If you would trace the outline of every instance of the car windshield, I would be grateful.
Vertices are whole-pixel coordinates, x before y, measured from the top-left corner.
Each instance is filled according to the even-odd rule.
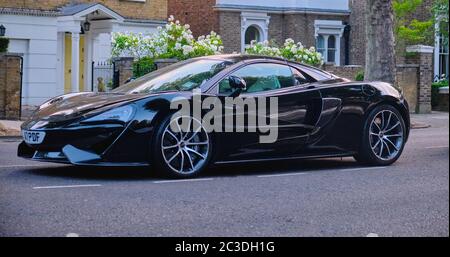
[[[115,89],[111,92],[117,93],[134,94],[142,94],[165,91],[190,91],[198,87],[205,82],[232,63],[229,61],[214,59],[192,59],[177,63],[150,73]]]

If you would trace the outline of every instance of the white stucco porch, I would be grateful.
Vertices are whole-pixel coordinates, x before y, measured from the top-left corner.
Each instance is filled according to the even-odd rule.
[[[149,24],[129,21],[114,11],[100,4],[80,4],[70,8],[63,10],[63,16],[58,17],[57,21],[58,31],[58,56],[61,56],[59,67],[63,69],[58,72],[60,85],[64,85],[59,88],[62,93],[97,90],[93,85],[92,80],[92,61],[105,61],[110,58],[111,42],[111,34],[115,32],[121,32],[150,33],[156,30],[157,24],[149,27]],[[69,58],[67,48],[67,40],[64,39],[69,32],[71,40],[70,55],[71,64],[69,73],[65,69],[65,58]],[[81,44],[80,43],[80,37],[84,37]],[[70,75],[70,79],[66,78]],[[70,86],[66,85],[70,82]]]
[[[133,20],[127,19],[110,9],[100,4],[92,3],[85,3],[66,6],[56,11],[47,11],[27,9],[1,8],[0,13],[0,23],[6,27],[6,37],[11,38],[8,51],[23,54],[22,102],[24,110],[32,110],[38,105],[55,96],[74,91],[92,91],[92,62],[105,61],[110,58],[111,42],[111,32],[120,32],[149,33],[156,31],[157,27],[163,25],[166,21],[154,20]],[[89,31],[82,31],[82,26],[86,21],[90,23]],[[69,78],[65,73],[69,69],[71,74]],[[66,56],[69,56],[70,63],[66,63]],[[65,48],[70,44],[70,49]]]

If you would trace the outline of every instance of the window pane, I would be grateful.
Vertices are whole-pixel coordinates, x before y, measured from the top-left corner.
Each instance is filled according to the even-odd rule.
[[[320,35],[317,37],[316,48],[319,49],[324,49],[325,47],[324,43],[324,39],[322,35]]]
[[[441,35],[439,39],[440,53],[449,53],[448,43],[446,43],[442,35]]]
[[[270,64],[267,63],[263,64],[254,64],[246,66],[237,71],[232,74],[242,78],[246,81],[247,87],[246,93],[251,93],[277,89],[294,86],[294,79],[291,71],[289,67],[284,65],[274,64]],[[219,93],[231,93],[232,89],[230,87],[227,78],[219,83]]]
[[[329,48],[327,56],[327,62],[331,62],[334,63],[335,61],[335,56],[336,50],[330,50]]]
[[[334,49],[336,46],[336,41],[335,36],[329,36],[328,39],[328,48]]]
[[[447,77],[448,77],[449,67],[448,68],[449,62],[449,58],[448,54],[440,54],[440,65],[439,70],[440,76],[445,75]]]
[[[295,81],[296,85],[300,85],[312,82],[309,78],[307,78],[298,70],[294,68],[291,68]]]
[[[252,26],[248,27],[245,33],[245,44],[248,45],[250,44],[252,40],[256,40],[258,43],[260,40],[260,35],[259,31],[256,27]]]

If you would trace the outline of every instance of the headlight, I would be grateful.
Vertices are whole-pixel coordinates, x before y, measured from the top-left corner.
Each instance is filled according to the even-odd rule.
[[[94,116],[83,121],[82,120],[83,123],[104,121],[115,121],[128,122],[130,119],[133,113],[133,108],[130,104],[125,106],[119,107],[102,113]]]

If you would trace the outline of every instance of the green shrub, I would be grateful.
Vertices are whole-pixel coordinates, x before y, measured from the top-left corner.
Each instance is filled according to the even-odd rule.
[[[364,81],[364,71],[359,71],[356,75],[355,77],[355,81]]]
[[[448,87],[449,85],[449,81],[445,79],[443,80],[442,80],[432,83],[431,96],[431,103],[432,107],[437,107],[439,104],[439,88],[444,87]]]
[[[133,76],[136,78],[140,77],[156,69],[155,64],[153,59],[149,57],[144,57],[134,62],[133,65],[132,70],[133,68]]]
[[[0,53],[3,53],[7,51],[9,43],[9,38],[4,37],[0,37]]]
[[[441,87],[445,87],[449,86],[449,81],[446,79],[445,79],[432,83],[432,87],[440,88]]]

